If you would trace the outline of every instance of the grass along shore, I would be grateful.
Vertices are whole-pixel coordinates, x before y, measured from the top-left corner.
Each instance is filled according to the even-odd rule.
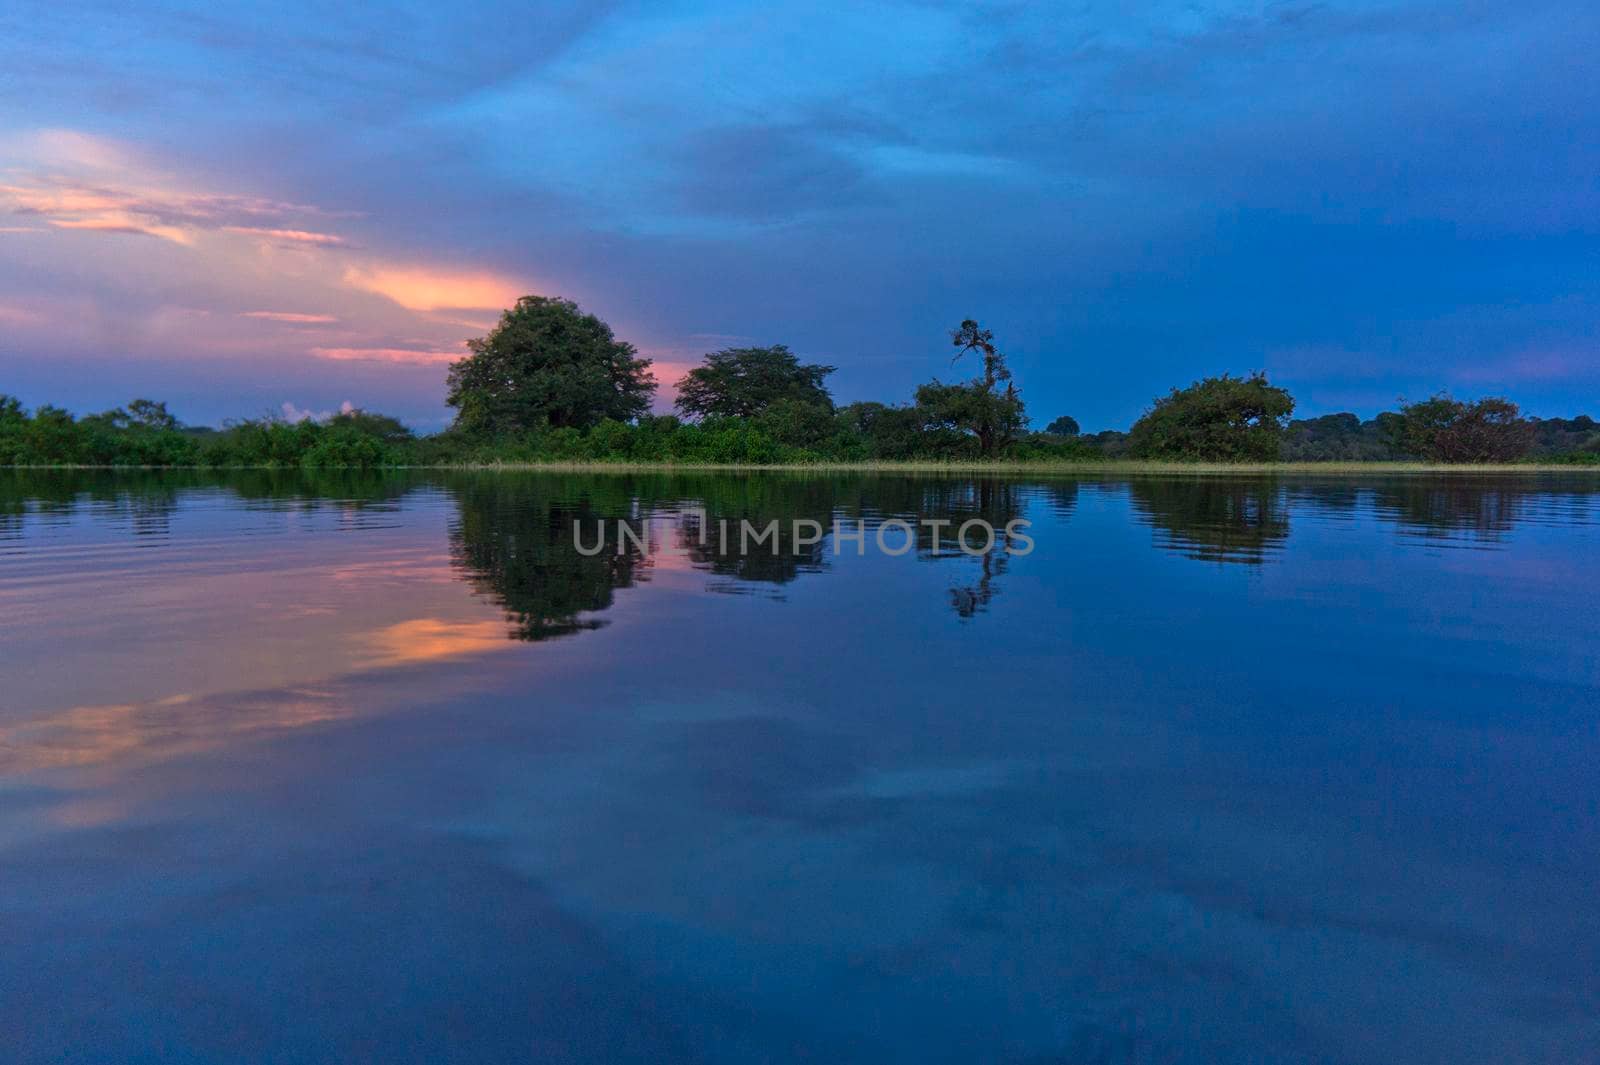
[[[310,469],[377,472],[438,470],[442,471],[587,473],[682,472],[787,473],[846,473],[1088,475],[1106,474],[1219,476],[1280,474],[1354,476],[1555,474],[1600,476],[1600,464],[1554,463],[1448,464],[1414,462],[1342,461],[1256,463],[1189,462],[1123,459],[898,461],[764,463],[719,463],[605,460],[507,461],[370,466],[318,466]],[[283,465],[171,465],[19,464],[0,467],[4,470],[199,471],[220,473],[242,470],[294,470],[302,467]]]

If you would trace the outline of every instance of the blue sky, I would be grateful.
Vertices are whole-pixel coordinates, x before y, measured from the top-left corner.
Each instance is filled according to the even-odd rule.
[[[835,364],[838,399],[906,400],[917,383],[951,372],[944,332],[969,315],[996,331],[1038,425],[1069,412],[1090,429],[1126,426],[1157,393],[1210,373],[1264,369],[1297,394],[1303,414],[1376,410],[1437,390],[1508,394],[1536,414],[1600,413],[1600,7],[1538,0],[1439,3],[711,4],[326,5],[40,4],[13,1],[0,10],[0,390],[86,412],[154,393],[189,421],[359,404],[439,428],[446,364],[518,292],[571,295],[656,359],[667,383],[708,349],[785,342],[806,358]]]

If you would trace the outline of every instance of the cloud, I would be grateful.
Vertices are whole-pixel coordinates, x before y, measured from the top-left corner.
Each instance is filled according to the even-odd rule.
[[[866,185],[864,169],[856,160],[807,128],[744,125],[718,128],[698,133],[673,146],[667,156],[678,172],[683,205],[702,215],[758,223],[784,222],[803,215],[871,200],[876,194]]]
[[[197,233],[220,232],[267,239],[281,244],[326,247],[345,245],[343,236],[305,227],[303,219],[329,217],[315,206],[258,196],[198,189],[152,168],[122,143],[67,130],[47,130],[5,139],[4,149],[18,161],[4,171],[5,182],[0,184],[0,208],[16,215],[38,217],[54,229],[154,237],[185,245],[193,244]]]
[[[1549,350],[1526,350],[1505,359],[1460,368],[1454,375],[1459,381],[1477,384],[1489,383],[1510,384],[1594,379],[1600,366],[1600,352],[1575,349]]]
[[[675,359],[660,359],[652,356],[650,371],[659,386],[654,398],[653,409],[664,412],[672,410],[678,387],[690,370],[701,364],[698,360],[686,361]]]
[[[265,237],[277,242],[292,244],[301,244],[325,247],[346,245],[345,238],[332,234],[303,230],[244,226],[225,226],[227,232],[251,236]]]
[[[238,317],[298,324],[330,324],[340,321],[335,315],[271,311],[258,310],[258,311],[239,312]]]
[[[357,408],[354,404],[347,400],[340,405],[337,411],[326,411],[314,412],[310,410],[300,408],[290,401],[283,401],[280,409],[284,420],[291,422],[301,422],[305,421],[324,422],[328,421],[338,414],[346,414],[354,412]]]
[[[426,312],[443,309],[499,310],[512,306],[523,292],[516,283],[504,277],[482,272],[456,272],[406,266],[377,266],[373,267],[350,267],[344,274],[345,283],[356,289],[380,295],[407,309]]]
[[[73,175],[54,172],[45,164],[24,171],[18,180],[0,186],[0,206],[16,215],[37,216],[54,228],[142,234],[186,244],[199,232],[220,231],[290,242],[329,246],[345,244],[344,237],[296,227],[292,220],[321,213],[311,206],[246,196],[202,193],[171,187],[163,188],[140,182],[132,165],[104,175]]]
[[[35,311],[14,305],[0,304],[0,322],[16,326],[27,326],[42,325],[46,323],[45,316]]]
[[[49,225],[57,229],[89,231],[116,234],[148,236],[171,241],[183,245],[192,243],[190,236],[180,228],[143,223],[128,214],[110,213],[101,215],[71,218],[52,218],[47,220]]]
[[[377,347],[363,348],[341,347],[315,347],[309,350],[316,357],[338,361],[363,361],[393,363],[428,364],[447,364],[465,357],[466,351],[429,350]]]

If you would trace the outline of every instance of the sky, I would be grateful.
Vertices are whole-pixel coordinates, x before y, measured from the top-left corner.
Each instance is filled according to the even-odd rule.
[[[0,9],[0,391],[89,413],[149,395],[195,425],[267,413],[314,416],[348,404],[398,415],[425,431],[446,426],[445,369],[520,293],[573,297],[655,361],[666,407],[674,380],[711,349],[784,342],[805,360],[832,364],[836,399],[906,402],[918,383],[970,373],[951,363],[947,331],[969,316],[995,331],[1037,426],[1070,413],[1088,430],[1126,427],[1156,396],[1207,374],[1263,370],[1297,395],[1300,414],[1371,413],[1433,393],[1505,394],[1542,417],[1600,411],[1600,5],[1584,0],[1328,0],[1320,2],[831,3],[201,4],[7,1]]]

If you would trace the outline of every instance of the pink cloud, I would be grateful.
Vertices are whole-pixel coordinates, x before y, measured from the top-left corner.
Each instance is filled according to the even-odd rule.
[[[81,136],[57,134],[36,139],[39,153],[8,173],[14,180],[0,186],[0,207],[15,214],[39,216],[54,228],[148,235],[187,244],[195,231],[227,231],[279,241],[320,246],[342,245],[343,237],[304,228],[295,222],[307,216],[324,217],[326,213],[311,206],[246,195],[212,193],[183,188],[167,177],[148,173],[109,143]]]
[[[301,324],[329,324],[339,322],[338,318],[332,315],[289,312],[267,311],[250,311],[239,313],[239,317],[288,323]]]
[[[700,360],[686,361],[676,357],[668,359],[658,358],[647,352],[640,353],[652,359],[650,370],[659,385],[652,407],[658,413],[670,412],[673,408],[678,386],[689,371],[700,364]]]
[[[175,227],[143,223],[128,215],[119,212],[73,218],[47,218],[48,225],[58,229],[156,237],[185,245],[190,244],[190,239],[184,231]]]
[[[380,265],[369,268],[352,267],[344,273],[344,283],[356,289],[380,295],[407,309],[426,312],[442,309],[502,309],[513,305],[524,290],[513,280],[486,272],[461,272],[410,266]]]
[[[652,358],[651,370],[660,386],[664,388],[675,389],[689,371],[700,364],[698,360],[692,362],[656,359]]]
[[[1552,381],[1591,377],[1600,363],[1600,353],[1541,350],[1522,352],[1502,362],[1491,364],[1482,364],[1461,369],[1455,376],[1464,382],[1503,382]]]
[[[339,361],[361,361],[414,364],[449,364],[466,356],[466,351],[424,350],[379,347],[341,348],[316,347],[309,350],[314,355],[321,358]]]
[[[0,322],[18,326],[26,326],[43,325],[46,321],[44,316],[34,311],[12,305],[0,304]]]
[[[223,227],[227,232],[244,235],[262,237],[281,242],[328,247],[344,245],[346,241],[340,236],[319,232],[302,230],[230,225]]]

